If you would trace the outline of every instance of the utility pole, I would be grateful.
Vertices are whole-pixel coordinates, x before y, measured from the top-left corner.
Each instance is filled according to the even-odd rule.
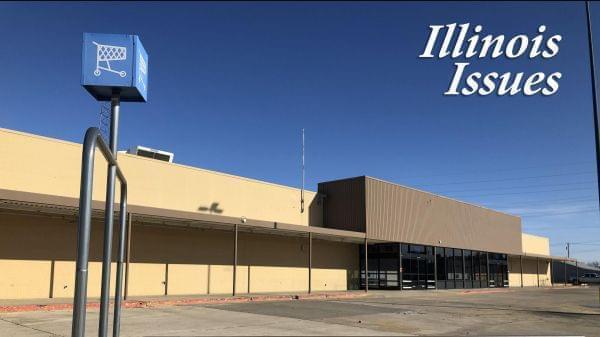
[[[595,65],[592,34],[591,20],[590,9],[590,2],[586,0],[585,4],[586,8],[587,26],[588,38],[589,56],[591,76],[592,97],[593,105],[594,124],[595,134],[596,155],[597,165],[597,169],[599,200],[600,205],[600,136],[597,100],[596,88]]]
[[[570,244],[568,241],[566,245],[567,254],[567,258],[570,258]]]

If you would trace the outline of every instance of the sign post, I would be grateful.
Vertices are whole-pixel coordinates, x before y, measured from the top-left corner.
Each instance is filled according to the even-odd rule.
[[[108,152],[109,157],[106,196],[100,310],[99,319],[99,337],[107,337],[110,288],[111,260],[113,229],[115,179],[118,172],[117,155],[118,125],[121,101],[136,102],[146,102],[148,85],[148,56],[138,36],[131,35],[85,33],[83,39],[82,64],[82,85],[97,101],[111,101],[111,116]],[[87,273],[89,246],[89,204],[84,211],[80,205],[80,214],[85,213],[78,225],[78,239],[82,244],[78,244],[77,255],[77,264],[73,313],[72,337],[83,337],[85,333],[85,318],[87,295]],[[118,337],[120,329],[120,319],[122,295],[123,269],[126,229],[125,215],[126,209],[126,195],[122,195],[121,206],[119,240],[117,263],[113,336]],[[81,191],[92,191],[92,179],[82,173]],[[84,159],[89,160],[89,149],[84,148]]]
[[[590,6],[590,0],[585,2],[587,25],[589,57],[591,77],[592,98],[594,122],[595,140],[596,150],[597,178],[599,197],[600,199],[600,122],[598,113],[598,109],[596,85],[594,50],[592,32]]]

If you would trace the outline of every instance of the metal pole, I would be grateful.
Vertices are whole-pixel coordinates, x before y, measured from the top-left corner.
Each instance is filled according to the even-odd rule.
[[[464,250],[461,250],[462,260],[462,273],[463,285],[463,289],[466,288],[466,281],[465,268],[466,270],[465,261],[465,255]]]
[[[85,146],[89,140],[86,133],[86,141],[83,148],[80,193],[77,245],[76,273],[73,312],[72,337],[83,337],[85,332],[86,303],[87,295],[88,269],[89,247],[91,224],[93,177],[94,159],[95,148]]]
[[[312,291],[312,234],[310,231],[308,234],[309,247],[308,248],[308,293],[310,294]]]
[[[365,238],[364,243],[364,254],[365,260],[364,259],[365,278],[365,292],[368,292],[368,249],[368,240],[369,239]]]
[[[420,283],[420,274],[419,261],[420,257],[418,256],[416,256],[416,261],[417,277],[416,284],[414,289],[419,289]],[[415,255],[417,255],[413,253],[411,257]]]
[[[595,140],[596,149],[597,171],[597,176],[600,177],[600,135],[598,111],[597,100],[596,88],[595,65],[594,53],[593,46],[592,29],[591,22],[590,5],[589,1],[586,1],[586,8],[587,28],[588,36],[589,58],[590,64],[591,82],[592,92],[593,112],[594,118]],[[600,197],[600,179],[597,179],[598,185],[599,195],[599,199]]]
[[[521,288],[525,287],[524,286],[523,281],[523,258],[521,254],[520,257],[520,274],[521,284]]]
[[[564,285],[566,288],[567,284],[567,265],[566,260],[563,260],[564,266]]]
[[[579,284],[579,273],[578,266],[578,262],[576,259],[575,263],[576,271],[576,282],[574,283]]]
[[[129,213],[128,222],[127,235],[126,258],[125,277],[124,296],[124,300],[127,300],[128,298],[129,283],[130,267],[131,244],[132,221],[132,213]]]
[[[437,247],[434,246],[433,249],[434,270],[434,277],[435,287],[436,291],[438,289],[437,280],[437,257],[436,253],[437,251]]]
[[[113,226],[116,165],[108,164],[108,171],[106,193],[105,215],[104,228],[104,247],[102,269],[101,296],[99,318],[99,329],[98,333],[99,337],[107,337],[109,307],[110,285],[111,264],[112,260],[111,256],[112,252]],[[111,120],[109,144],[110,150],[115,159],[117,155],[117,149],[118,127],[120,104],[120,96],[118,92],[113,92],[111,103]]]
[[[50,280],[49,297],[49,298],[53,298],[54,297],[53,293],[55,273],[55,260],[51,260]]]
[[[402,244],[400,243],[398,243],[399,255],[399,281],[400,291],[404,290],[403,289],[403,274],[402,255]]]
[[[237,272],[238,256],[238,224],[234,224],[234,249],[233,270],[233,296],[237,295],[236,294],[236,276]]]
[[[120,327],[121,304],[122,300],[123,284],[123,264],[125,257],[125,250],[126,242],[125,242],[127,231],[127,194],[122,192],[121,193],[119,221],[120,225],[117,260],[116,282],[113,323],[113,337],[119,337]]]
[[[168,288],[169,270],[169,265],[167,262],[165,265],[165,273],[164,290],[164,296],[167,296],[168,294]]]
[[[553,261],[551,258],[549,262],[550,276],[550,281],[552,288],[554,285],[554,280],[553,273],[554,269],[553,265]]]
[[[536,258],[536,266],[537,282],[537,286],[539,289],[540,285],[539,268],[539,258],[540,257]]]
[[[486,264],[487,282],[487,287],[489,287],[490,283],[490,278],[491,278],[490,274],[489,261],[489,255],[486,251]]]
[[[89,246],[91,226],[92,199],[94,164],[94,157],[96,146],[98,146],[104,157],[111,165],[115,166],[115,172],[121,183],[121,193],[125,195],[124,199],[126,204],[127,183],[125,177],[120,169],[116,160],[111,151],[102,138],[100,132],[97,128],[89,128],[86,132],[83,145],[82,156],[79,213],[77,240],[76,275],[75,280],[75,289],[73,309],[72,332],[72,337],[83,337],[85,332],[85,324],[88,274]]]

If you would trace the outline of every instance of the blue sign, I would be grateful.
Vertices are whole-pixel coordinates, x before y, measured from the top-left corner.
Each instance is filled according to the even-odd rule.
[[[84,33],[82,60],[82,85],[98,100],[107,102],[111,99],[113,92],[118,92],[122,101],[130,101],[143,102],[147,101],[148,77],[148,55],[140,41],[138,36],[132,35]]]
[[[135,56],[136,58],[134,70],[134,80],[135,85],[145,102],[147,99],[148,77],[148,55],[143,46],[138,36],[134,36]]]

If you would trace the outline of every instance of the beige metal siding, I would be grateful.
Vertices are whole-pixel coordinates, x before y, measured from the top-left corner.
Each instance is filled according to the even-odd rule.
[[[522,233],[522,249],[524,253],[529,254],[536,254],[550,256],[550,251],[549,238],[545,237]]]
[[[521,225],[520,218],[481,207],[464,203],[425,192],[366,177],[366,218],[367,236],[372,239],[470,249],[513,254],[521,254]]]
[[[220,230],[157,226],[138,221],[134,215],[132,233],[128,291],[129,296],[161,296],[165,294],[165,286],[169,295],[231,294],[233,286],[233,232]],[[76,248],[76,217],[53,215],[10,212],[0,209],[0,296],[0,300],[13,299],[53,298],[73,297]],[[236,285],[238,293],[257,292],[292,292],[308,290],[308,238],[261,234],[240,232],[238,251],[239,262],[236,274]],[[345,290],[358,288],[358,248],[356,244],[313,239],[313,290]],[[91,242],[89,270],[88,296],[94,298],[100,297],[100,286],[103,228],[102,223],[94,222],[90,238]],[[115,284],[116,267],[114,261],[111,268],[111,285]],[[112,286],[111,297],[115,293]],[[115,241],[112,248],[118,247]]]
[[[545,259],[530,258],[524,257],[522,260],[517,256],[509,256],[509,283],[510,287],[521,287],[521,279],[523,282],[523,287],[538,287],[538,277],[539,279],[539,287],[545,287],[552,286],[550,275],[550,261]],[[524,264],[521,267],[521,262]]]
[[[352,231],[365,232],[365,177],[353,178],[323,183],[318,184],[318,192],[324,196],[323,208],[324,220],[324,227]]]
[[[238,218],[244,217],[251,219],[308,226],[321,226],[322,212],[315,192],[305,191],[306,212],[300,212],[300,190],[289,187],[207,170],[125,154],[119,154],[118,161],[128,181],[128,200],[130,205],[134,205],[211,215],[217,215]],[[81,173],[81,145],[0,128],[0,157],[11,159],[0,161],[0,189],[49,195],[59,197],[78,198]],[[105,201],[106,174],[107,165],[100,152],[96,150],[93,196],[94,200]],[[119,184],[117,184],[116,200],[119,200]]]

